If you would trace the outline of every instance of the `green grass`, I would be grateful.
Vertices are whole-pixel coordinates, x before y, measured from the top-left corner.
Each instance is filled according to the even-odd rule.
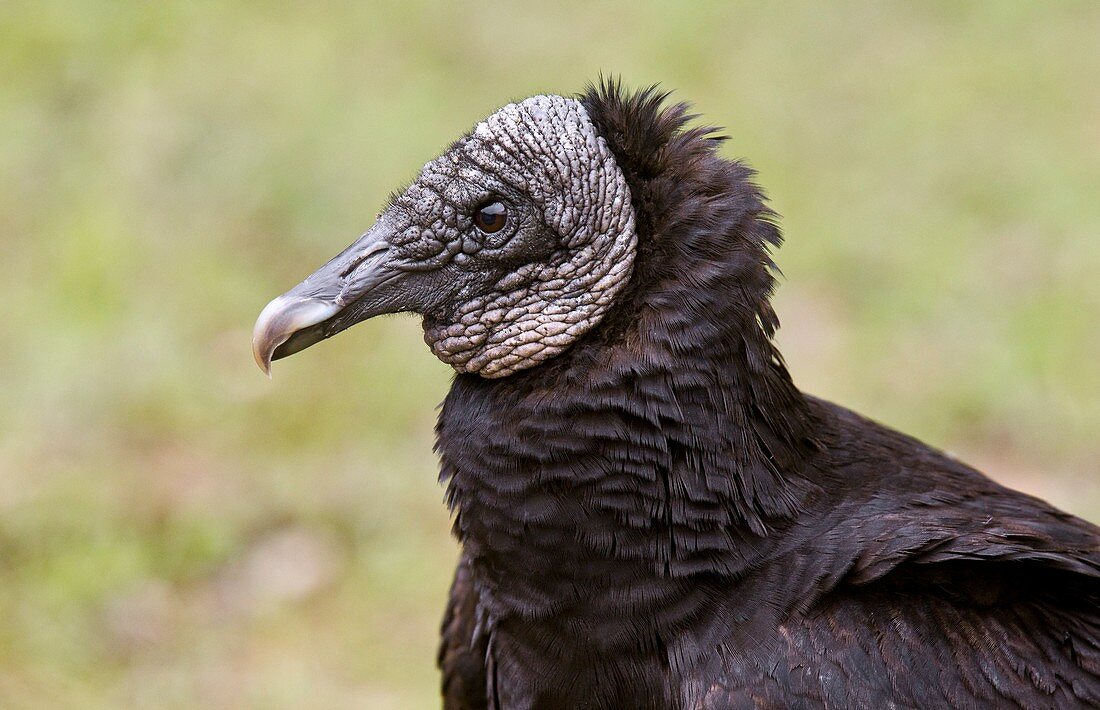
[[[1100,82],[1100,7],[1092,3],[771,4],[566,2],[544,10],[476,3],[443,8],[399,2],[284,5],[255,2],[11,2],[0,7],[0,374],[0,707],[435,707],[434,638],[455,553],[430,451],[434,406],[446,391],[449,371],[430,356],[411,317],[370,322],[277,367],[271,384],[255,369],[249,351],[250,328],[258,309],[364,231],[387,194],[478,119],[508,100],[540,91],[574,92],[605,70],[636,86],[660,81],[733,136],[725,152],[751,160],[782,215],[789,242],[777,255],[786,276],[777,299],[784,350],[799,383],[980,463],[992,475],[1093,519],[1100,517],[1100,287]]]

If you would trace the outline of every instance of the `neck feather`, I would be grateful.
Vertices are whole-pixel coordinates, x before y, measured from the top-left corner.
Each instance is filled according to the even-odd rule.
[[[573,602],[593,615],[613,612],[616,604],[640,602],[622,590],[622,579],[665,580],[666,585],[648,585],[649,603],[661,605],[683,597],[689,577],[740,575],[773,551],[796,516],[818,491],[804,473],[815,447],[813,417],[801,393],[794,387],[771,337],[778,323],[768,301],[774,282],[768,248],[779,243],[779,233],[745,165],[720,159],[714,152],[719,140],[706,130],[683,128],[688,118],[684,105],[661,109],[661,98],[651,91],[624,98],[616,87],[604,86],[581,99],[628,177],[636,215],[638,242],[633,278],[602,322],[565,353],[539,366],[497,381],[459,374],[440,414],[437,445],[458,535],[484,584],[487,601],[529,616],[559,614]]]

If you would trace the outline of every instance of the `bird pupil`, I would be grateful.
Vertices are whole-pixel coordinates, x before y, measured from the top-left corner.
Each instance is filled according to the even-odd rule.
[[[475,223],[478,228],[486,232],[495,232],[500,230],[504,225],[506,221],[506,209],[502,203],[498,202],[493,202],[479,208],[476,213],[475,218]]]

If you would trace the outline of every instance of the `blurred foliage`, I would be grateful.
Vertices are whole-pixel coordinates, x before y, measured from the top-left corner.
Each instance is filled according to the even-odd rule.
[[[777,299],[784,348],[796,379],[806,387],[961,454],[999,478],[1095,520],[1100,514],[1100,287],[1100,5],[1093,3],[602,3],[568,2],[524,9],[486,4],[183,2],[8,1],[0,5],[0,374],[0,707],[435,707],[434,642],[455,552],[435,476],[431,426],[450,373],[424,349],[414,318],[373,321],[276,367],[274,384],[259,375],[249,353],[250,325],[261,307],[364,231],[387,194],[473,123],[507,100],[545,91],[573,93],[605,70],[636,86],[660,81],[732,135],[726,154],[750,158],[782,215],[789,242],[777,256],[786,276]]]

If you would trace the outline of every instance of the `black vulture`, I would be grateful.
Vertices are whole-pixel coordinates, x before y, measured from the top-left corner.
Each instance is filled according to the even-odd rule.
[[[575,98],[542,94],[499,109],[421,170],[412,185],[393,197],[366,234],[295,288],[269,303],[257,322],[253,346],[261,368],[374,315],[406,311],[422,314],[426,344],[457,372],[438,419],[437,448],[461,553],[442,628],[443,699],[448,708],[1065,707],[1100,705],[1100,528],[1006,487],[943,452],[796,388],[772,339],[778,321],[769,301],[775,281],[770,251],[781,242],[778,227],[747,165],[717,155],[722,138],[654,88],[633,92],[604,80]]]

